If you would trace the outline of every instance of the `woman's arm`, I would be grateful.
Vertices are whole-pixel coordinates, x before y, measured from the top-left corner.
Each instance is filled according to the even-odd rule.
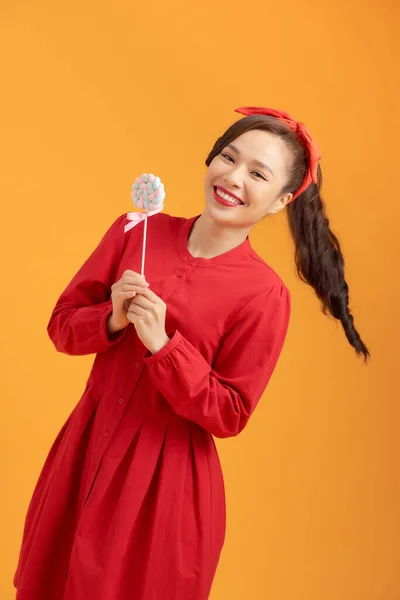
[[[120,341],[124,335],[126,328],[110,336],[107,330],[107,321],[112,312],[111,287],[115,280],[123,249],[125,239],[124,228],[126,221],[126,215],[122,215],[114,223],[106,233],[95,250],[80,269],[60,297],[53,311],[48,326],[48,333],[58,351],[72,355],[83,355],[102,352]]]
[[[279,357],[287,332],[290,313],[290,298],[288,290],[282,285],[257,296],[239,311],[231,328],[226,336],[213,368],[207,362],[196,348],[177,331],[168,334],[171,339],[159,352],[145,359],[153,382],[167,400],[177,414],[193,421],[217,437],[227,437],[237,435],[246,425],[266,387]]]

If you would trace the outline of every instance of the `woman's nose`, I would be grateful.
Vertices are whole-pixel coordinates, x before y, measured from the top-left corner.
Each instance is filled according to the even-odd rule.
[[[228,187],[230,186],[232,187],[241,188],[243,184],[243,173],[242,175],[239,169],[233,169],[231,170],[225,174],[224,179]]]

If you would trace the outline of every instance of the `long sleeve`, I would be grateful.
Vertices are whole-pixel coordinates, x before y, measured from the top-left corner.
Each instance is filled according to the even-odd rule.
[[[107,320],[112,311],[112,304],[110,299],[111,287],[114,282],[124,245],[124,224],[126,220],[126,214],[117,219],[104,236],[95,250],[79,270],[60,297],[52,313],[48,326],[48,334],[58,351],[72,355],[83,355],[102,352],[119,342],[125,333],[125,329],[110,337],[107,332]]]
[[[198,350],[177,331],[173,332],[170,342],[156,354],[145,358],[152,380],[177,414],[193,421],[217,437],[227,437],[236,435],[242,431],[248,421],[267,385],[279,357],[287,332],[290,314],[290,298],[288,290],[281,284],[266,292],[257,296],[241,308],[224,339],[222,346],[213,366],[210,366]]]

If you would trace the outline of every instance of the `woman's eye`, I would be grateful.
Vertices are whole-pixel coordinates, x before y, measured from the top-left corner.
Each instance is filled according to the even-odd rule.
[[[263,179],[264,181],[268,181],[267,180],[261,173],[257,172],[253,172],[253,174],[257,176],[259,178]]]
[[[234,163],[234,160],[232,156],[230,155],[225,153],[221,153],[221,156],[225,159],[232,163]],[[269,181],[267,179],[262,173],[253,171],[252,174],[254,174],[256,177],[265,181]]]

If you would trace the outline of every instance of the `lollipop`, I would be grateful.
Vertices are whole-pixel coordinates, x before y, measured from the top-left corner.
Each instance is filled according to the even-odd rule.
[[[144,220],[144,228],[141,273],[144,277],[145,258],[147,234],[147,222],[148,218],[160,212],[164,206],[165,193],[164,186],[160,179],[152,174],[143,174],[141,177],[137,178],[132,187],[131,197],[136,208],[146,211],[143,213],[128,213],[127,217],[131,222],[125,226],[125,233]]]
[[[159,177],[157,177],[152,174],[143,174],[141,177],[137,178],[132,188],[132,192],[131,196],[136,207],[148,211],[158,210],[162,204],[165,197],[164,185],[162,183]]]

